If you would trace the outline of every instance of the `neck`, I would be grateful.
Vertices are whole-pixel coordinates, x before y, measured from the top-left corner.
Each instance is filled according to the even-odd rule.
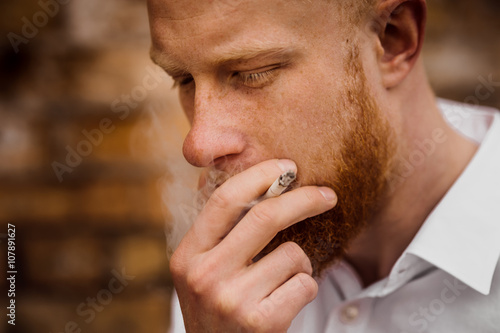
[[[399,105],[404,115],[401,119],[402,133],[405,133],[406,140],[404,147],[400,147],[396,161],[398,167],[389,184],[387,198],[383,200],[380,208],[368,223],[367,229],[353,241],[346,258],[358,272],[365,286],[369,285],[388,276],[394,264],[410,243],[430,213],[463,171],[477,150],[477,146],[457,133],[444,121],[436,104],[432,89],[426,84],[415,90],[413,87],[409,98]],[[426,82],[423,70],[416,74],[411,85],[415,87],[415,81]],[[410,110],[408,105],[413,105]]]

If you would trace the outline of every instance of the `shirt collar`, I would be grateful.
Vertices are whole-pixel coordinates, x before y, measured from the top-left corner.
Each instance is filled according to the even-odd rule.
[[[403,255],[401,259],[408,253],[421,258],[452,275],[479,292],[486,295],[490,292],[492,278],[500,256],[500,113],[489,111],[477,111],[477,115],[471,115],[469,121],[478,123],[486,121],[491,124],[477,152],[465,170],[427,219]]]

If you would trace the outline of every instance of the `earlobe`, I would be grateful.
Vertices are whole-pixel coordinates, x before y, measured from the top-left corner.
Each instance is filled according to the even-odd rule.
[[[423,44],[426,16],[426,4],[425,0],[386,0],[381,3],[379,9],[378,22],[381,27],[378,36],[380,47],[382,51],[378,59],[384,85],[386,89],[390,89],[398,85],[405,79],[412,69],[420,53]]]

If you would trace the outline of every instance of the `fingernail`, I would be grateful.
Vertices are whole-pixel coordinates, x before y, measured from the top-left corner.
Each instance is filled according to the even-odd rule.
[[[296,165],[293,161],[286,159],[281,159],[276,162],[282,171],[283,172],[292,171],[296,171]]]
[[[326,201],[333,203],[337,201],[337,197],[334,191],[331,189],[327,187],[322,187],[320,188],[319,189],[320,193],[322,194]]]

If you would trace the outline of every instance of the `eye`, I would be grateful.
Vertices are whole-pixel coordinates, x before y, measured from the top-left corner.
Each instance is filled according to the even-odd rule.
[[[235,75],[242,84],[248,87],[253,88],[261,88],[271,83],[276,77],[278,73],[279,65],[275,65],[273,66],[268,66],[254,71],[238,72]]]
[[[195,81],[191,75],[185,75],[187,76],[175,77],[174,78],[174,83],[172,87],[172,89],[174,89],[178,87],[184,87],[190,84]]]

